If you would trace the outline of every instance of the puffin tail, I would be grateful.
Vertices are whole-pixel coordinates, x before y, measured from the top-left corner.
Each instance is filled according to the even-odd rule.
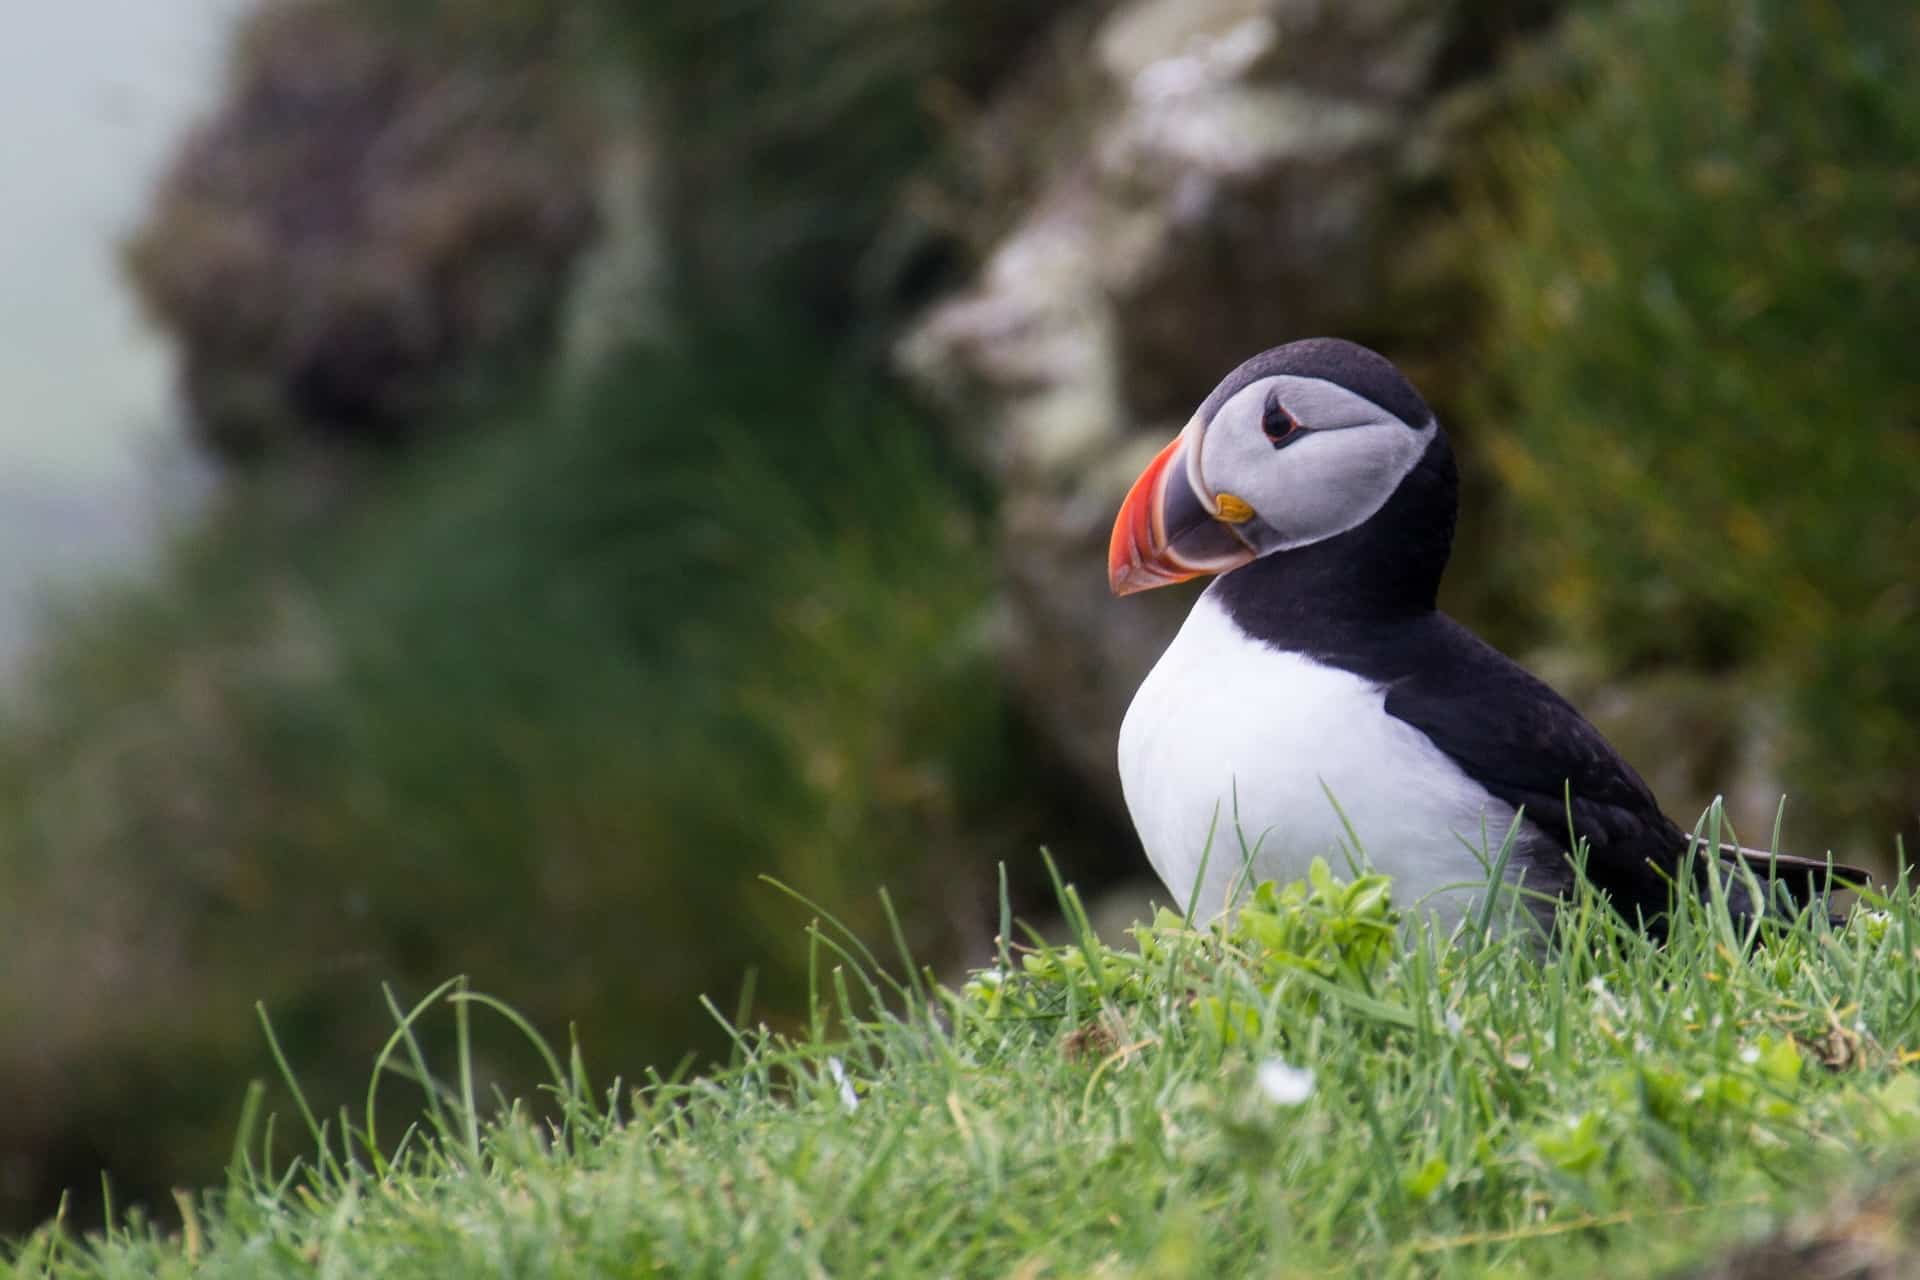
[[[1770,901],[1778,902],[1782,895],[1795,911],[1827,894],[1869,886],[1873,880],[1872,874],[1860,867],[1826,858],[1817,859],[1756,849],[1723,841],[1719,847],[1719,862],[1724,870],[1744,868],[1760,881]],[[1736,914],[1745,915],[1750,909],[1747,888],[1730,885],[1728,889],[1737,895]],[[1842,923],[1843,916],[1830,916],[1834,924]],[[1706,841],[1696,841],[1695,848],[1703,847]]]

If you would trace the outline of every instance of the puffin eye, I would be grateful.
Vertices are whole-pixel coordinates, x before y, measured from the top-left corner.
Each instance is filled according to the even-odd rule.
[[[1292,436],[1302,428],[1282,404],[1276,391],[1270,391],[1265,403],[1262,416],[1262,428],[1265,435],[1276,448],[1289,441]]]

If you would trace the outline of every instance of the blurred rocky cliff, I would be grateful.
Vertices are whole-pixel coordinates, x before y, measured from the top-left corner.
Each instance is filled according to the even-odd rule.
[[[898,346],[899,365],[937,400],[1001,483],[999,539],[1005,610],[1001,647],[1017,687],[1056,744],[1092,786],[1117,799],[1112,743],[1132,691],[1190,604],[1192,588],[1114,603],[1101,572],[1112,515],[1131,480],[1225,372],[1251,353],[1298,337],[1338,333],[1392,353],[1444,411],[1457,399],[1476,298],[1453,237],[1452,183],[1480,143],[1514,44],[1547,21],[1555,5],[1494,6],[1402,0],[1131,0],[1093,24],[1076,76],[1044,60],[989,109],[972,144],[989,172],[1019,171],[1011,151],[1043,145],[1047,161],[1017,185],[973,284],[927,311]]]
[[[500,40],[433,27],[399,28],[349,4],[304,1],[268,4],[245,20],[233,51],[227,92],[219,110],[185,141],[157,194],[151,215],[126,249],[128,272],[153,319],[175,341],[189,418],[201,442],[226,462],[249,463],[318,441],[392,444],[438,420],[502,366],[536,366],[550,354],[575,263],[594,237],[607,164],[619,134],[606,104],[554,62],[555,32],[543,29]]]

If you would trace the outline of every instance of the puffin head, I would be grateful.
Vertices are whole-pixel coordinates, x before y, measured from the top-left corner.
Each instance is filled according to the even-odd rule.
[[[1109,580],[1115,595],[1126,595],[1207,575],[1222,574],[1269,555],[1326,541],[1361,526],[1379,513],[1440,438],[1439,423],[1421,396],[1389,361],[1364,346],[1322,337],[1275,347],[1239,365],[1213,390],[1177,437],[1148,464],[1122,504],[1110,541]]]

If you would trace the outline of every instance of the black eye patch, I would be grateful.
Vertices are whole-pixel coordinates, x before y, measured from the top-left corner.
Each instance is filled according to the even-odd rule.
[[[1267,396],[1262,413],[1262,429],[1271,444],[1278,449],[1302,437],[1305,429],[1288,411],[1281,402],[1277,390],[1271,390]]]

